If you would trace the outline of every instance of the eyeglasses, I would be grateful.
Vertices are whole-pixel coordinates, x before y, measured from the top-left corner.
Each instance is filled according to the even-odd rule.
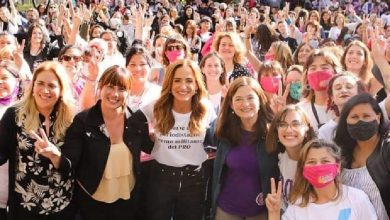
[[[168,51],[172,51],[183,50],[184,49],[184,45],[171,45],[167,46],[167,48]]]
[[[62,58],[62,60],[67,61],[69,61],[73,59],[75,62],[78,62],[82,61],[82,57],[80,56],[75,56],[63,55]]]
[[[296,130],[302,127],[304,124],[300,122],[296,121],[292,122],[291,124],[289,124],[285,122],[279,122],[278,125],[278,129],[285,130],[287,130],[288,127],[290,127],[295,130]]]

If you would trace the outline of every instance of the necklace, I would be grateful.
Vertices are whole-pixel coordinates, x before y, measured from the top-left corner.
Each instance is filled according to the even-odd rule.
[[[139,109],[140,105],[141,106],[143,99],[144,94],[148,91],[150,86],[148,85],[150,84],[145,84],[144,88],[140,94],[138,95],[130,95],[129,98],[129,104],[130,108],[135,109]]]

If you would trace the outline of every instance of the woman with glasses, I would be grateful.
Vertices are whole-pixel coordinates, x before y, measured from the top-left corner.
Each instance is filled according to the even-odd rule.
[[[168,65],[169,65],[179,59],[184,59],[190,56],[190,51],[189,47],[184,39],[181,35],[175,34],[177,35],[169,36],[166,40],[164,46],[162,50],[162,61],[163,67],[159,69],[154,69],[154,70],[151,75],[150,81],[155,83],[159,85],[162,85],[164,79],[165,71]]]
[[[299,107],[295,105],[288,105],[278,112],[272,122],[266,137],[266,148],[268,153],[273,154],[278,153],[279,163],[278,163],[280,171],[283,190],[282,194],[282,209],[286,210],[290,193],[293,186],[297,167],[297,163],[302,148],[308,141],[313,139],[316,135],[305,112]]]
[[[58,56],[60,62],[64,67],[70,80],[74,98],[78,101],[78,99],[84,87],[85,83],[85,78],[82,73],[83,63],[83,52],[81,48],[77,46],[70,45],[63,47]]]
[[[264,199],[271,189],[269,179],[272,177],[277,178],[279,175],[279,170],[277,162],[277,154],[270,154],[266,151],[265,140],[268,129],[267,128],[273,117],[273,114],[265,94],[256,80],[249,77],[240,77],[232,82],[226,96],[216,125],[217,151],[213,173],[212,202],[213,214],[216,220],[241,219],[256,219],[267,220],[267,214]]]
[[[74,219],[75,209],[72,202],[74,180],[71,173],[63,174],[57,168],[54,157],[49,157],[50,153],[59,153],[64,143],[65,134],[73,119],[75,111],[74,102],[66,73],[62,66],[54,62],[43,62],[34,73],[30,87],[26,91],[21,101],[14,106],[7,109],[0,122],[0,164],[4,164],[8,159],[9,163],[9,196],[8,203],[9,207],[8,218],[16,220],[43,219],[64,220]],[[48,149],[41,149],[41,138],[52,143]]]

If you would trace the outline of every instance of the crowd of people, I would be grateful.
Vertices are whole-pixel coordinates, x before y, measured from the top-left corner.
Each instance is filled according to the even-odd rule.
[[[22,12],[16,9],[14,0],[0,1],[0,220],[210,220],[293,220],[390,220],[390,138],[389,134],[390,90],[390,10],[388,1],[334,0],[299,1],[261,0],[222,2],[210,0],[181,1],[177,0],[112,0],[90,1],[84,0],[46,1]]]

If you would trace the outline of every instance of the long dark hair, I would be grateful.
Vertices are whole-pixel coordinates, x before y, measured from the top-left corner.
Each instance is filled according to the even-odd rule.
[[[353,151],[357,144],[356,140],[351,137],[348,131],[347,126],[347,118],[351,110],[356,106],[360,104],[369,104],[372,108],[376,114],[380,114],[380,119],[379,128],[378,132],[380,136],[385,136],[386,130],[383,115],[380,107],[376,100],[368,93],[362,93],[350,98],[344,105],[340,117],[335,136],[334,141],[337,145],[341,147],[342,151],[343,163],[343,167],[350,168],[354,159],[353,155]]]

